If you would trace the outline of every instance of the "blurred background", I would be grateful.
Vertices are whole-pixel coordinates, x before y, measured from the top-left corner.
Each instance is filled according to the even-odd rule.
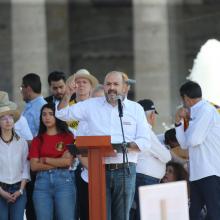
[[[159,114],[156,131],[164,131],[164,123],[169,127],[173,122],[173,118],[177,107],[180,103],[178,89],[189,74],[196,56],[201,46],[210,38],[220,39],[220,0],[214,0],[0,0],[0,89],[9,92],[10,98],[19,104],[22,109],[22,101],[19,88],[24,75],[31,72],[39,74],[43,85],[43,95],[48,95],[47,75],[54,70],[61,70],[70,75],[80,68],[86,68],[102,82],[106,73],[112,70],[118,70],[126,72],[130,78],[136,79],[137,83],[131,89],[129,97],[134,100],[149,98],[154,101]]]

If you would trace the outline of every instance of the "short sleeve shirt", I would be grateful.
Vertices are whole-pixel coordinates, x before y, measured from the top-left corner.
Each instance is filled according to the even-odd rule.
[[[72,134],[67,133],[63,133],[54,135],[49,135],[45,133],[41,136],[38,136],[33,139],[30,149],[29,155],[29,159],[34,158],[46,157],[57,158],[61,157],[63,154],[67,149],[67,144],[70,144],[74,142],[74,138]]]

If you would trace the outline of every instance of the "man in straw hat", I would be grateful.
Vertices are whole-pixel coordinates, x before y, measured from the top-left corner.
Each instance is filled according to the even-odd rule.
[[[16,219],[21,220],[23,219],[25,206],[27,201],[25,188],[27,180],[31,179],[30,178],[29,169],[29,163],[27,159],[28,153],[28,147],[27,143],[24,139],[19,137],[14,131],[14,122],[18,120],[19,116],[19,112],[17,111],[17,107],[15,103],[9,101],[7,92],[0,91],[0,171],[1,169],[0,176],[0,218],[5,220],[9,219]]]
[[[90,74],[88,70],[84,69],[79,69],[78,71],[67,79],[67,83],[73,81],[75,82],[77,86],[75,92],[75,103],[81,102],[90,98],[92,94],[93,89],[98,85],[98,80],[91,74]],[[81,178],[81,173],[82,167],[80,163],[76,171],[76,179],[78,198],[77,202],[78,208],[77,206],[79,218],[83,220],[87,220],[89,218],[88,199],[88,186]],[[74,132],[75,136],[80,135],[84,135],[86,134],[88,129],[87,124],[86,122],[80,122],[72,119],[72,123],[68,123],[73,129],[74,127]],[[86,158],[81,158],[81,160],[83,159],[84,160]]]
[[[75,81],[76,85],[77,85],[75,93],[76,93],[76,101],[82,101],[88,99],[91,95],[93,89],[98,85],[98,81],[96,77],[95,77],[91,74],[90,74],[88,70],[84,69],[79,69],[78,71],[67,79],[67,83],[71,81]]]
[[[107,212],[108,220],[112,219],[117,220],[129,220],[129,213],[133,200],[135,189],[136,166],[138,151],[143,150],[148,150],[150,147],[149,127],[145,118],[144,110],[138,103],[131,101],[126,98],[126,83],[123,77],[123,73],[118,71],[112,71],[107,74],[105,78],[104,85],[105,96],[89,99],[72,106],[68,106],[69,99],[78,86],[74,81],[69,81],[66,93],[56,110],[56,117],[57,117],[65,121],[74,118],[80,121],[85,121],[88,127],[88,131],[87,135],[92,136],[109,135],[113,144],[118,144],[121,150],[123,139],[118,110],[118,98],[121,98],[123,109],[123,116],[122,121],[124,129],[125,142],[129,142],[126,146],[128,147],[127,160],[123,163],[123,153],[117,153],[115,157],[109,157],[105,159],[106,167],[106,176]],[[123,180],[124,170],[126,174]],[[126,175],[128,171],[130,175]]]
[[[91,97],[92,92],[94,88],[98,85],[98,80],[91,74],[90,74],[88,70],[84,69],[79,69],[77,72],[72,75],[67,79],[66,84],[73,81],[75,82],[77,86],[71,97],[70,102],[69,100],[69,105],[72,105],[78,102],[83,101]],[[73,132],[76,136],[76,132],[78,127],[79,122],[75,120],[70,120],[72,121],[68,121],[68,124],[71,129],[73,129]],[[72,99],[73,95],[75,95],[75,99]],[[65,95],[64,93],[63,96]]]

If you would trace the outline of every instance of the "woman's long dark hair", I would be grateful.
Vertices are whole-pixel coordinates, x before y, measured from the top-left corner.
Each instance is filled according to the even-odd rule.
[[[170,166],[173,167],[175,178],[176,176],[176,181],[184,180],[188,181],[188,172],[184,169],[183,165],[177,162],[169,161],[166,165],[166,167]]]
[[[44,109],[47,108],[52,110],[56,121],[55,120],[56,127],[59,133],[70,133],[71,135],[71,132],[69,131],[67,123],[55,117],[55,104],[53,103],[48,103],[43,106],[42,105],[40,116],[40,124],[38,134],[38,136],[40,136],[46,132],[47,131],[47,127],[44,124],[42,120],[42,114]]]

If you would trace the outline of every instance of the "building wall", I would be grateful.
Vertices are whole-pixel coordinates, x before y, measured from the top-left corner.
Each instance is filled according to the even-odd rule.
[[[158,2],[153,0],[134,0],[134,23],[135,67],[135,78],[137,79],[136,94],[136,99],[151,99],[154,101],[159,113],[158,122],[156,126],[156,130],[162,127],[162,123],[170,124],[172,119],[171,116],[171,98],[170,96],[171,92],[170,69],[169,46],[169,28],[168,9],[167,2],[165,1]]]
[[[11,80],[13,85],[11,89],[12,90],[13,98],[19,105],[21,109],[23,104],[19,88],[22,82],[22,77],[28,73],[37,73],[41,77],[42,85],[42,93],[47,94],[48,90],[46,82],[47,82],[48,61],[47,58],[47,40],[45,4],[45,0],[40,0],[36,1],[32,0],[27,1],[21,0],[11,0],[11,24],[12,52],[12,76]]]
[[[9,92],[10,98],[12,95],[12,67],[12,50],[11,39],[12,35],[11,30],[11,6],[10,2],[4,1],[5,2],[0,2],[0,90],[7,91]]]
[[[61,70],[67,74],[69,75],[71,73],[70,68],[70,50],[69,27],[69,17],[68,2],[67,0],[57,1],[52,0],[54,1],[47,1],[45,5],[46,9],[46,15],[47,37],[47,51],[48,69],[48,73],[49,73],[54,70]]]
[[[80,68],[86,68],[102,82],[106,73],[114,69],[127,72],[129,77],[137,79],[137,83],[133,89],[130,97],[134,99],[152,98],[160,114],[156,128],[158,132],[163,130],[162,122],[168,125],[172,124],[176,108],[180,103],[178,92],[179,87],[189,73],[196,55],[201,45],[210,38],[220,38],[220,16],[219,12],[220,6],[217,1],[213,0],[113,0],[17,0],[6,1],[2,0],[0,5],[0,90],[6,90],[15,101],[22,104],[19,88],[22,76],[30,72],[36,72],[41,76],[43,84],[43,94],[48,95],[47,77],[49,72],[55,69],[60,69],[70,75]]]
[[[90,1],[86,4],[79,1],[71,1],[69,5],[70,27],[69,26],[71,43],[70,46],[70,68],[72,73],[81,68],[85,68],[87,69],[103,82],[105,74],[109,71],[118,70],[127,72],[130,77],[133,77],[134,73],[133,64],[133,21],[132,8],[131,1],[126,1],[126,4],[121,4],[116,1],[100,1],[96,0],[94,1]]]

